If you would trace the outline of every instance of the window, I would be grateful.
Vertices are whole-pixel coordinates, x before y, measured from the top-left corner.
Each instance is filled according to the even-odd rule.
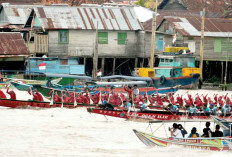
[[[108,32],[98,32],[98,43],[101,44],[108,44]]]
[[[60,30],[59,33],[59,43],[62,44],[68,44],[69,42],[69,31],[67,30]]]
[[[127,35],[127,33],[118,33],[118,45],[126,45]]]

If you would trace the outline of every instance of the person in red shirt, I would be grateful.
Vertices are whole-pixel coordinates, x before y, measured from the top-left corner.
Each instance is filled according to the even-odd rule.
[[[6,93],[10,95],[10,99],[15,100],[16,100],[16,95],[14,91],[13,90],[9,91],[9,87],[8,86],[7,91]]]
[[[207,98],[208,94],[205,95],[205,97],[202,93],[204,103],[208,105],[208,99]]]
[[[41,93],[39,92],[37,92],[39,91],[35,89],[35,92],[37,96],[39,102],[40,101],[44,101],[44,99]]]
[[[176,103],[177,103],[181,106],[183,106],[183,102],[182,95],[180,97],[178,93],[177,97],[176,101],[177,99]]]
[[[217,93],[214,97],[214,102],[215,100],[214,105],[216,105],[218,104],[218,100],[217,95],[218,95]]]
[[[139,106],[140,99],[135,95],[134,98],[134,104],[137,106]]]
[[[144,100],[142,96],[143,95],[139,95],[139,101],[143,103],[144,105]]]
[[[168,93],[166,93],[166,95],[163,99],[164,102],[166,102],[170,103],[169,96],[168,98]],[[178,93],[178,95],[179,95],[179,94]]]
[[[156,100],[158,105],[163,106],[163,103],[161,98],[160,97],[158,93],[157,92]]]
[[[70,97],[69,97],[65,94],[63,94],[63,102],[65,103],[69,103],[70,99]]]
[[[132,98],[133,90],[131,87],[132,86],[126,86],[128,87],[124,86],[124,89],[128,94],[130,100]]]
[[[191,106],[192,106],[191,101],[184,98],[184,100],[186,104],[186,105]]]
[[[62,102],[62,98],[59,96],[57,92],[55,92],[53,100],[56,102]]]
[[[218,99],[218,102],[221,107],[225,106],[224,105],[224,100],[223,102],[221,95]]]
[[[87,104],[89,104],[90,103],[89,98],[87,92],[86,95],[81,95],[82,103]]]
[[[191,104],[193,104],[193,100],[191,95],[187,92],[188,97]]]
[[[0,98],[6,99],[7,98],[3,91],[1,89],[0,91]]]

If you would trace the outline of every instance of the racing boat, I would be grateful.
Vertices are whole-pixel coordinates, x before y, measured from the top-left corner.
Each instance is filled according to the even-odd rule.
[[[187,112],[183,110],[179,112],[175,113],[171,112],[173,111],[163,109],[162,111],[162,108],[158,108],[155,110],[147,110],[140,112],[142,111],[132,111],[128,112],[127,110],[118,109],[120,110],[113,109],[115,110],[109,110],[97,108],[89,108],[86,110],[90,113],[100,114],[106,116],[110,116],[115,117],[128,119],[132,120],[136,119],[151,120],[160,120],[167,121],[172,120],[191,119],[211,119],[211,118],[210,114],[207,114],[203,112],[199,113],[197,113],[194,115],[190,116]],[[231,114],[227,114],[225,117],[225,118],[232,119]],[[224,116],[219,116],[222,117]]]
[[[170,145],[178,145],[193,148],[217,151],[232,151],[232,147],[231,146],[232,142],[231,131],[232,133],[231,125],[232,125],[230,120],[230,122],[223,120],[223,121],[229,125],[230,125],[230,128],[224,129],[223,132],[224,136],[222,137],[210,137],[184,138],[174,138],[176,137],[163,138],[153,133],[147,133],[136,130],[135,129],[133,130],[136,135],[145,145],[149,146],[153,146],[166,147]],[[149,126],[151,129],[151,124],[156,123],[161,123],[161,127],[166,122],[162,121],[151,121],[149,122]],[[190,120],[186,121],[181,121],[184,122],[203,122],[201,121],[195,121]],[[218,120],[213,117],[213,118],[218,124],[223,125]],[[225,131],[229,131],[230,133],[229,135],[225,135]],[[170,121],[173,122],[177,122],[175,121]],[[179,120],[178,123],[180,123]]]
[[[94,104],[78,104],[70,103],[54,102],[55,103],[41,101],[27,100],[18,100],[6,99],[2,99],[1,97],[0,102],[0,106],[4,107],[15,108],[22,108],[31,107],[48,108],[61,108],[59,107],[69,108],[86,107],[96,107],[96,105]]]

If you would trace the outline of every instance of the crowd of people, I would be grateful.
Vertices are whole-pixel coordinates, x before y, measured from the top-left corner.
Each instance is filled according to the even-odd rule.
[[[224,132],[220,131],[220,125],[216,125],[214,133],[212,130],[211,132],[210,126],[210,122],[206,122],[206,126],[203,130],[203,135],[202,133],[201,137],[197,131],[196,127],[193,127],[191,130],[190,134],[188,136],[188,138],[192,138],[203,137],[207,138],[212,137],[223,137],[223,133]],[[173,123],[173,128],[169,128],[169,130],[171,134],[172,137],[179,138],[185,138],[185,135],[188,134],[188,133],[183,127],[181,124]]]
[[[81,92],[71,92],[67,90],[62,90],[59,94],[53,90],[49,94],[51,98],[54,102],[73,103],[75,102],[81,104],[101,104],[104,102],[108,103],[114,106],[123,106],[122,104],[129,103],[133,106],[141,107],[141,111],[149,110],[149,106],[159,106],[163,107],[167,110],[175,114],[175,113],[179,112],[180,108],[186,112],[191,116],[198,113],[203,113],[207,115],[212,114],[224,114],[224,116],[231,114],[232,110],[231,111],[232,105],[232,98],[227,94],[219,96],[218,94],[213,95],[213,98],[209,97],[208,94],[203,95],[195,94],[197,95],[192,95],[187,92],[186,95],[182,95],[178,94],[175,96],[172,94],[167,94],[164,96],[162,96],[157,93],[153,96],[145,94],[141,95],[139,89],[137,85],[131,86],[124,86],[124,89],[127,94],[123,93],[116,93],[113,88],[110,92],[100,92],[93,94],[90,93],[90,90],[86,84]],[[35,89],[29,88],[28,93],[32,96],[34,101],[44,101],[43,95]],[[7,88],[6,93],[0,90],[0,98],[7,98],[7,94],[9,94],[11,100],[16,100],[16,95],[14,91]],[[130,106],[125,108],[131,109]],[[128,106],[130,105],[123,105]]]

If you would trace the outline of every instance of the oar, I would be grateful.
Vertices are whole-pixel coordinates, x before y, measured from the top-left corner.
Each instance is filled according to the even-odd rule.
[[[54,103],[53,99],[54,95],[54,91],[53,90],[52,95],[50,103],[50,105],[51,107]]]
[[[175,118],[176,120],[177,118],[177,116],[170,110],[169,110],[168,106],[167,109]]]
[[[76,98],[75,90],[74,92],[74,107],[78,106],[77,105]]]
[[[98,104],[102,104],[101,95],[101,90],[100,92],[99,99],[100,97]]]
[[[63,102],[63,91],[61,91],[61,98],[62,102],[61,107],[62,109],[64,107]]]

